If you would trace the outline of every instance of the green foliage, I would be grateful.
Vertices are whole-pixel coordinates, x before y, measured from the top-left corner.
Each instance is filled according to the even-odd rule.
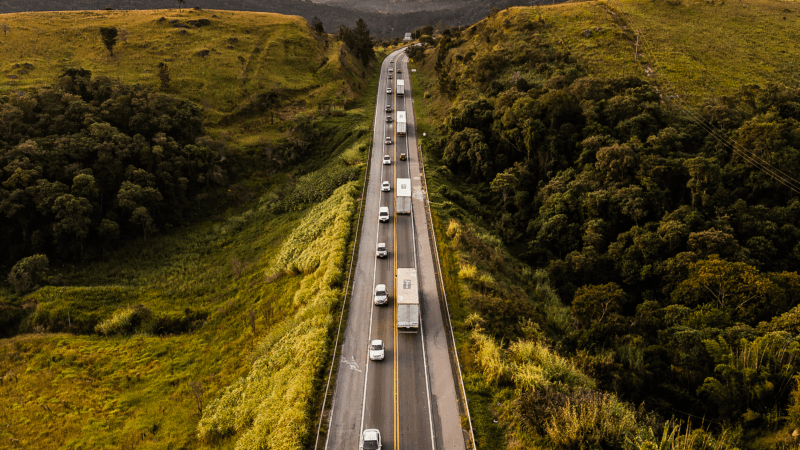
[[[91,78],[91,72],[69,68],[53,87],[34,93],[0,99],[0,107],[13,112],[0,136],[0,166],[4,167],[0,192],[0,205],[5,217],[0,229],[8,237],[0,245],[0,260],[6,263],[34,252],[43,252],[62,259],[82,257],[87,246],[93,254],[101,252],[115,240],[137,234],[147,236],[163,225],[186,220],[196,197],[210,185],[225,185],[225,165],[220,162],[221,149],[214,146],[214,140],[198,140],[202,124],[201,109],[194,104],[157,94],[139,85],[123,85],[104,77]]]
[[[501,343],[540,334],[521,323],[532,319],[559,354],[589,376],[598,392],[613,392],[660,415],[685,414],[719,422],[755,435],[785,426],[792,370],[779,376],[777,369],[728,369],[711,354],[705,342],[761,342],[771,330],[795,332],[795,288],[800,239],[795,223],[800,217],[800,201],[794,193],[711,136],[690,117],[679,114],[663,102],[663,86],[642,73],[628,71],[627,61],[611,68],[598,63],[613,50],[627,46],[625,32],[588,4],[541,11],[525,8],[500,11],[468,30],[470,39],[443,34],[433,48],[415,52],[420,74],[413,82],[434,94],[416,101],[432,117],[419,125],[430,136],[423,143],[433,210],[444,217],[459,220],[446,230],[453,254],[452,273],[462,307],[485,318],[481,326],[495,342],[477,339],[474,371],[486,382],[493,381],[497,393],[507,391],[513,383],[512,369]],[[792,174],[800,173],[800,118],[794,105],[800,102],[800,91],[790,84],[741,85],[727,97],[695,102],[723,136],[728,136]],[[560,408],[558,428],[566,434],[547,438],[569,449],[590,435],[607,436],[598,446],[622,447],[626,433],[638,433],[638,424],[616,434],[591,421],[598,416],[613,428],[615,421],[604,415],[614,405],[598,399],[596,408]],[[536,295],[529,277],[501,277],[516,261],[529,266],[546,268],[548,283],[561,297],[550,307]],[[484,250],[477,228],[501,241],[493,245],[508,248],[510,255]],[[525,372],[528,386],[547,386],[539,368]],[[531,423],[555,411],[540,408],[531,413]],[[597,24],[576,30],[576,23],[590,16]],[[544,425],[528,438],[549,436]],[[762,355],[765,344],[754,344]]]
[[[49,260],[46,255],[39,254],[21,259],[14,265],[9,273],[8,278],[9,282],[19,294],[24,294],[32,290],[37,288],[46,281],[49,269]]]
[[[351,29],[345,25],[341,25],[336,36],[338,40],[343,42],[348,48],[352,50],[361,63],[366,66],[371,61],[375,59],[374,43],[374,39],[371,35],[366,23],[363,19],[359,18],[354,29]],[[320,22],[319,29],[323,28]]]
[[[782,360],[767,342],[779,332],[798,333],[796,304],[800,203],[793,192],[747,162],[666,101],[660,71],[689,74],[696,84],[681,83],[681,99],[690,100],[716,128],[797,179],[800,170],[797,105],[800,95],[787,72],[767,77],[755,65],[786,66],[787,55],[739,64],[735,76],[723,76],[732,66],[700,73],[695,62],[661,66],[653,76],[655,52],[678,45],[699,58],[720,64],[718,49],[676,41],[674,15],[664,13],[661,3],[623,2],[613,6],[618,15],[607,14],[603,4],[564,4],[551,8],[514,8],[499,12],[465,31],[450,32],[414,51],[416,104],[429,188],[451,306],[458,335],[466,317],[479,313],[484,336],[471,339],[473,355],[464,357],[468,395],[477,408],[476,433],[489,437],[494,447],[633,448],[781,448],[794,402],[790,397],[793,356],[788,342]],[[518,341],[566,361],[593,383],[588,395],[548,384],[539,364],[521,373],[530,390],[516,389],[511,348]],[[705,34],[729,33],[743,22],[720,19],[746,16],[752,21],[778,6],[765,2],[727,7],[693,2],[676,13],[691,27],[707,18],[718,26]],[[526,398],[533,402],[515,417],[505,408],[484,408],[486,402]],[[646,21],[643,37],[657,45],[631,58],[636,37],[629,26]],[[759,42],[785,42],[797,32],[780,26],[756,40],[750,31],[740,30]],[[635,410],[616,399],[630,415],[611,413],[617,406],[601,397],[609,391],[646,409]],[[732,362],[742,353],[764,355],[758,370]],[[706,343],[732,342],[724,362]],[[498,251],[487,251],[478,234],[494,235]],[[503,431],[486,424],[490,418],[513,424]],[[676,414],[685,422],[663,426],[665,419]],[[548,435],[548,419],[559,418],[551,430],[564,433]],[[730,78],[759,82],[731,85]],[[462,341],[476,333],[472,331],[460,331]],[[531,268],[544,268],[542,281]],[[718,92],[727,96],[699,100]],[[728,47],[733,59],[742,55]]]

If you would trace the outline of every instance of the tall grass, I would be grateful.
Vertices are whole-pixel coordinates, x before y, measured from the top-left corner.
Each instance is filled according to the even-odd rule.
[[[309,403],[314,385],[315,369],[322,363],[321,359],[326,352],[328,328],[331,324],[343,276],[344,260],[356,205],[355,198],[359,192],[353,182],[339,188],[329,199],[310,210],[304,220],[285,241],[269,269],[270,273],[297,272],[304,274],[299,289],[295,294],[292,306],[296,311],[293,318],[261,339],[254,353],[254,360],[250,373],[225,389],[224,393],[209,404],[198,426],[198,433],[201,439],[208,441],[233,433],[238,433],[235,449],[267,448],[276,449],[300,449],[311,424],[308,415]]]

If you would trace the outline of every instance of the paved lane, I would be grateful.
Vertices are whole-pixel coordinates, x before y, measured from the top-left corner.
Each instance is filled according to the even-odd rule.
[[[400,51],[390,54],[382,64],[378,88],[369,183],[366,192],[364,220],[361,231],[359,252],[334,397],[326,449],[358,449],[359,437],[364,428],[378,428],[381,432],[384,450],[412,449],[417,450],[451,449],[460,450],[467,448],[460,422],[458,398],[439,299],[424,206],[413,110],[413,101],[406,55]],[[395,275],[397,268],[417,268],[420,286],[421,326],[419,333],[398,333],[395,323],[396,310]],[[397,178],[412,178],[413,214],[395,216],[394,199]],[[386,345],[386,360],[368,361],[367,346],[371,339],[383,339]],[[397,136],[394,122],[388,125],[385,120],[388,114],[396,120],[396,111],[407,111],[407,136]],[[372,303],[375,284],[386,284],[390,297],[388,305],[377,306]],[[379,260],[374,256],[377,242],[387,243],[390,257]],[[390,207],[391,221],[378,223],[378,206]],[[405,79],[406,97],[397,97],[395,80]],[[382,181],[391,181],[392,192],[382,193],[379,188]],[[389,66],[402,68],[401,75],[392,70],[393,80],[388,80]],[[391,155],[392,165],[382,165],[383,155]],[[394,144],[384,145],[385,136],[390,136]],[[407,153],[407,161],[399,161],[400,153]],[[389,103],[393,111],[387,114],[384,107]],[[388,86],[394,91],[391,95],[385,94]]]

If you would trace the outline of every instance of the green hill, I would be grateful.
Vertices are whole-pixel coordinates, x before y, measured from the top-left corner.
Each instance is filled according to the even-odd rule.
[[[307,448],[330,355],[332,329],[337,322],[370,134],[375,84],[367,82],[376,66],[364,67],[340,41],[313,32],[302,18],[265,14],[206,11],[105,12],[10,14],[2,18],[12,27],[4,41],[4,72],[9,79],[0,92],[3,113],[27,127],[4,131],[3,139],[21,132],[30,142],[3,141],[3,153],[31,172],[4,185],[0,201],[8,209],[15,192],[34,192],[24,186],[34,174],[58,189],[80,197],[78,182],[50,180],[51,171],[28,163],[48,160],[37,147],[55,152],[73,148],[41,134],[65,127],[78,141],[112,131],[117,162],[138,165],[119,172],[146,191],[169,179],[179,160],[223,176],[218,183],[198,182],[186,201],[190,214],[171,226],[159,224],[160,231],[128,236],[84,258],[51,255],[50,276],[32,293],[17,296],[5,283],[0,294],[0,315],[4,335],[18,330],[20,334],[0,340],[0,413],[6,422],[0,436],[12,448]],[[151,143],[140,134],[159,121],[119,122],[119,104],[138,113],[153,105],[171,105],[173,101],[201,114],[202,132],[194,142],[173,128],[179,147],[156,133]],[[127,42],[118,42],[111,57],[100,41],[99,28],[112,26],[129,31]],[[100,179],[101,174],[75,154],[51,154]],[[156,74],[160,61],[169,64],[171,86],[163,87]],[[193,157],[198,148],[217,168],[211,170]],[[129,142],[141,145],[141,161],[131,156]],[[87,193],[94,211],[111,209]],[[106,90],[117,92],[114,101],[103,101]],[[208,18],[209,24],[197,27],[188,21]],[[9,226],[12,217],[4,217],[1,227]],[[173,27],[172,18],[189,28]],[[57,163],[51,173],[61,178]],[[79,67],[89,72],[64,71]],[[53,99],[69,102],[64,108]]]
[[[798,14],[792,2],[664,2],[614,1],[574,3],[499,11],[471,27],[450,28],[420,39],[426,46],[412,50],[416,102],[429,191],[478,445],[484,448],[787,448],[799,423],[796,354],[800,351],[795,294],[798,278],[800,166],[800,95],[796,70]]]

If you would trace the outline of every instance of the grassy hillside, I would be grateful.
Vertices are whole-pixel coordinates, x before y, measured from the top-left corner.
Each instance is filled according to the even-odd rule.
[[[168,64],[172,80],[169,92],[204,106],[212,122],[250,105],[260,93],[274,92],[284,109],[277,112],[279,117],[291,118],[299,109],[333,106],[343,107],[363,85],[363,74],[352,70],[355,65],[349,54],[343,51],[339,43],[327,36],[313,33],[304,18],[277,14],[185,9],[181,12],[170,9],[142,11],[90,11],[47,13],[19,13],[3,15],[2,22],[10,25],[10,30],[2,39],[3,56],[2,73],[5,80],[0,87],[0,93],[51,84],[67,67],[83,67],[97,76],[105,75],[129,84],[139,83],[158,88],[157,66],[161,61]],[[115,27],[128,36],[116,45],[112,57],[103,45],[99,31],[100,27]],[[193,26],[188,22],[208,19],[209,25]],[[264,123],[250,123],[253,128]]]
[[[412,76],[423,150],[435,225],[478,444],[485,448],[786,448],[799,421],[797,365],[782,358],[781,345],[792,359],[799,348],[792,288],[800,262],[794,257],[796,195],[749,163],[738,153],[670,106],[661,95],[673,92],[710,115],[715,127],[797,178],[800,173],[796,71],[786,69],[796,64],[797,13],[792,2],[710,3],[614,1],[608,14],[604,1],[505,10],[468,28],[451,28],[427,41],[427,50],[413,52]],[[758,305],[717,303],[707,289],[721,289],[706,276],[732,283],[727,288],[752,292]],[[760,368],[735,357],[751,350],[766,355]],[[770,288],[755,293],[740,275],[745,272]],[[763,154],[767,128],[783,139]],[[751,368],[760,380],[736,378]],[[637,30],[641,29],[640,50],[635,56]],[[733,246],[712,246],[715,237]]]
[[[5,15],[12,28],[4,42],[4,55],[13,57],[2,69],[18,76],[2,87],[4,94],[51,85],[66,67],[83,67],[98,75],[158,87],[155,64],[166,60],[173,78],[167,94],[199,103],[206,108],[205,130],[220,141],[229,160],[250,161],[251,165],[227,192],[228,209],[206,201],[197,204],[208,209],[203,221],[183,228],[172,228],[108,251],[100,262],[52,265],[58,282],[20,298],[4,285],[1,304],[2,320],[21,320],[20,335],[0,341],[0,415],[5,422],[0,437],[9,448],[262,448],[293,449],[308,448],[320,385],[330,358],[330,335],[338,315],[369,140],[375,82],[366,81],[375,67],[365,68],[331,37],[312,33],[302,18],[214,11],[170,12],[90,12]],[[112,58],[100,44],[98,27],[113,26],[130,31],[128,42],[118,44]],[[183,21],[209,18],[210,25],[179,34],[180,29],[155,21],[162,16]],[[302,152],[294,155],[282,153],[288,139],[301,139]],[[195,53],[204,48],[211,52],[203,58]]]
[[[64,271],[66,287],[46,287],[20,300],[36,309],[28,318],[29,327],[43,331],[0,341],[0,370],[4,375],[0,395],[9,400],[0,407],[0,415],[8,422],[2,437],[16,448],[226,448],[251,448],[258,443],[275,448],[302,448],[310,430],[313,399],[329,349],[328,332],[336,314],[358,194],[358,180],[365,160],[370,105],[320,126],[329,132],[329,144],[318,153],[325,166],[301,178],[288,190],[279,183],[258,200],[207,223],[144,242],[131,243],[109,257],[109,261]],[[331,190],[343,183],[331,198],[315,207],[286,212],[281,197],[291,197],[302,202],[327,197]],[[48,334],[49,327],[68,330],[88,322],[98,324],[98,334]],[[264,430],[262,422],[273,423],[278,412],[287,425]],[[231,392],[250,400],[249,405],[238,405]],[[148,312],[135,323],[136,306]]]

